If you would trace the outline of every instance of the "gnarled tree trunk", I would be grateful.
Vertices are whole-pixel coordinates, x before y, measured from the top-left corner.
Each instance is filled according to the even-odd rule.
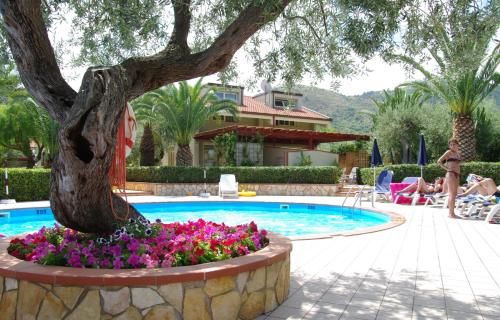
[[[115,149],[116,135],[121,117],[124,111],[126,101],[123,95],[123,70],[119,67],[98,69],[89,69],[84,77],[83,84],[69,115],[61,124],[59,135],[60,151],[52,166],[51,183],[51,206],[57,221],[66,226],[84,232],[108,232],[127,219],[139,215],[137,211],[129,205],[120,197],[112,193],[109,181],[108,174]]]

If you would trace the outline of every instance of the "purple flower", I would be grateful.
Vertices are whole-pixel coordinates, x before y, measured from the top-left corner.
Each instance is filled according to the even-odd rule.
[[[132,253],[127,261],[128,264],[133,267],[136,268],[140,265],[140,257],[138,256],[134,253]]]
[[[110,262],[108,258],[106,258],[104,259],[99,262],[99,266],[102,268],[109,268],[110,264]]]
[[[123,263],[119,257],[115,257],[115,259],[113,261],[113,268],[115,269],[119,269],[123,268],[124,264]]]
[[[71,267],[76,268],[82,268],[83,266],[81,262],[80,256],[77,252],[73,253],[68,261]]]
[[[128,245],[127,243],[127,249],[132,252],[136,252],[140,247],[140,242],[136,239],[132,239]]]

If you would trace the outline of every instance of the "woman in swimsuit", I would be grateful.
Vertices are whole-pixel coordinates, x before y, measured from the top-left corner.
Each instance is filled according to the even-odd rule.
[[[457,191],[459,183],[460,173],[460,166],[461,158],[459,152],[459,145],[456,139],[453,138],[449,140],[449,148],[438,160],[438,165],[446,170],[446,177],[447,189],[449,193],[449,201],[448,205],[450,218],[457,218],[454,212],[455,204],[455,200],[457,195]]]
[[[422,177],[419,177],[416,183],[411,184],[398,192],[399,193],[414,192],[422,194],[424,194],[442,192],[443,190],[443,186],[446,180],[442,177],[436,178],[434,184],[427,183]]]

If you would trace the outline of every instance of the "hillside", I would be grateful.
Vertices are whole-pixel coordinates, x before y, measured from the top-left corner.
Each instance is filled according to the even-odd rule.
[[[304,94],[304,104],[309,108],[324,114],[332,118],[332,125],[337,131],[346,132],[367,133],[371,132],[372,123],[370,117],[362,113],[366,111],[376,112],[376,109],[371,99],[382,99],[382,91],[374,91],[355,96],[346,96],[333,91],[309,86],[303,86],[301,85],[294,88],[293,91]],[[490,95],[489,100],[495,102],[495,108],[500,113],[500,87],[496,87],[498,88]]]

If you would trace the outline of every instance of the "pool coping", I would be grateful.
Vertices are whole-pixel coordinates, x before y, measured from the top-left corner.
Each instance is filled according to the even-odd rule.
[[[140,269],[104,269],[76,268],[40,265],[35,263],[18,259],[7,253],[7,248],[12,237],[0,238],[0,276],[55,285],[90,286],[127,286],[162,285],[171,283],[201,281],[226,276],[231,276],[271,265],[286,258],[292,250],[291,240],[279,234],[269,233],[270,244],[265,248],[247,255],[226,260],[190,266],[164,268]]]
[[[335,233],[306,235],[300,236],[293,236],[287,237],[293,241],[306,240],[324,239],[341,236],[353,236],[382,231],[399,226],[406,222],[406,219],[401,215],[392,211],[387,210],[363,207],[344,207],[348,210],[362,210],[385,215],[390,217],[390,221],[376,226],[343,231]],[[248,199],[241,199],[205,198],[193,197],[193,199],[185,198],[180,199],[172,198],[159,198],[155,200],[163,200],[161,201],[151,201],[129,202],[132,204],[143,204],[166,203],[200,202],[236,202],[251,203],[255,202],[272,203],[286,203],[306,205],[310,204],[327,206],[340,207],[339,205],[323,203],[319,203],[314,201],[308,202],[288,200],[286,201],[279,201],[271,199],[257,199],[257,201],[253,201]],[[21,207],[15,208],[16,207],[4,208],[0,207],[0,210],[7,210],[43,208],[50,208],[50,206],[36,206],[37,202],[32,202],[33,206],[26,205]],[[37,204],[48,203],[45,201],[41,201]],[[170,201],[164,201],[168,199]]]

